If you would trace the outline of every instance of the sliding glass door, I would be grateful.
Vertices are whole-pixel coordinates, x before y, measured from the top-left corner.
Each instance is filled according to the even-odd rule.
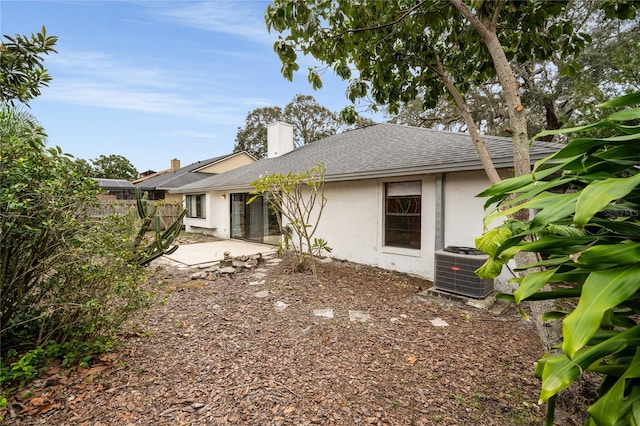
[[[246,203],[253,195],[246,193],[231,193],[231,238],[253,241],[264,243],[276,244],[280,234],[280,230],[275,212],[262,197],[258,197],[251,204]]]

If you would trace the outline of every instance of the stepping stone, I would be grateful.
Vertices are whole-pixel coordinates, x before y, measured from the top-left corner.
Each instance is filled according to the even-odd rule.
[[[436,318],[432,320],[430,320],[430,322],[433,326],[440,327],[446,327],[450,325],[445,321],[440,318]]]
[[[266,275],[265,273],[257,272],[252,275],[256,280],[260,280],[266,277]]]
[[[355,310],[350,310],[348,311],[349,315],[349,320],[353,322],[366,322],[370,319],[370,315],[361,311]]]
[[[259,298],[265,298],[269,296],[270,294],[269,290],[264,290],[262,291],[261,291],[254,293],[254,297]]]
[[[313,311],[313,315],[319,317],[321,317],[327,319],[333,319],[334,317],[334,312],[332,308],[326,308],[324,309],[317,309]]]
[[[249,284],[251,286],[256,286],[265,284],[266,281],[265,280],[262,280],[258,281],[250,281]]]
[[[281,301],[278,301],[274,304],[276,311],[281,312],[285,310],[289,305]]]
[[[208,273],[203,271],[204,272],[197,272],[190,275],[190,279],[193,280],[202,279],[206,279],[208,275]]]

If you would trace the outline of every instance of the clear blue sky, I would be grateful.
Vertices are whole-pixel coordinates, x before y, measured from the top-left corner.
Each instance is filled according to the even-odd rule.
[[[314,63],[305,57],[300,64],[301,70],[290,83],[280,75],[280,63],[272,48],[277,35],[268,33],[264,21],[265,1],[184,1],[0,0],[0,31],[2,35],[29,34],[36,32],[44,25],[48,34],[58,36],[57,54],[47,57],[45,64],[54,80],[42,95],[31,102],[31,111],[49,134],[49,145],[56,145],[78,158],[93,159],[101,155],[119,154],[130,160],[139,171],[166,169],[172,158],[180,158],[182,165],[232,152],[236,132],[252,109],[265,106],[284,106],[298,93],[313,95],[320,104],[337,112],[349,103],[345,96],[346,83],[329,72],[324,75],[322,89],[314,91],[306,80],[306,69]]]

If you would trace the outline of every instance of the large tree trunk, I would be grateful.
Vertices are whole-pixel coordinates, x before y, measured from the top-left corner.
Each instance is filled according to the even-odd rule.
[[[453,82],[445,72],[441,62],[440,58],[436,53],[437,71],[446,88],[453,98],[460,114],[466,124],[477,152],[489,181],[493,184],[500,182],[501,179],[496,169],[488,152],[483,139],[470,112],[467,104]]]
[[[503,2],[498,2],[492,17],[485,14],[476,15],[460,0],[450,0],[451,4],[464,16],[482,39],[492,58],[497,75],[503,90],[503,96],[507,106],[511,128],[513,129],[512,140],[513,146],[514,172],[516,176],[521,176],[531,172],[529,149],[529,142],[527,132],[527,119],[525,109],[520,100],[519,93],[519,85],[498,38],[496,31],[496,24]],[[541,314],[554,309],[553,301],[529,302],[543,346],[547,351],[560,340],[561,336],[558,327],[552,327],[540,321]],[[535,262],[535,256],[531,253],[523,253],[515,260],[520,266]],[[528,211],[523,209],[517,219],[524,221],[528,220]]]

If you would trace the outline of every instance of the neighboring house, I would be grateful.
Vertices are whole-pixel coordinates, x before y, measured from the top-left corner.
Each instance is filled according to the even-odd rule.
[[[171,160],[171,168],[141,178],[133,182],[134,186],[142,191],[147,193],[147,199],[152,200],[183,201],[182,194],[177,193],[171,194],[167,191],[175,189],[181,186],[197,182],[216,174],[222,173],[255,162],[256,158],[245,152],[240,152],[216,157],[194,163],[184,167],[180,167],[180,161],[176,159]],[[198,207],[195,202],[189,198],[187,206],[188,209],[193,208],[194,214]]]
[[[434,251],[447,246],[474,246],[474,239],[483,233],[484,200],[474,196],[490,185],[468,134],[389,124],[379,124],[331,136],[294,150],[291,126],[277,122],[268,127],[269,141],[268,158],[179,188],[177,192],[184,193],[187,199],[200,198],[202,207],[200,217],[185,218],[186,231],[211,233],[222,238],[239,238],[262,242],[276,242],[280,233],[269,208],[259,199],[247,206],[252,180],[274,173],[302,172],[322,161],[326,171],[325,195],[328,200],[316,236],[325,239],[332,248],[332,257],[417,275],[430,279],[434,278]],[[504,177],[510,176],[513,165],[511,139],[487,136],[485,142],[496,167]],[[545,157],[558,149],[558,144],[537,141],[531,148],[531,161]]]
[[[133,184],[127,180],[117,179],[91,178],[97,182],[102,191],[102,193],[97,197],[102,200],[131,200],[135,199],[135,188]]]

